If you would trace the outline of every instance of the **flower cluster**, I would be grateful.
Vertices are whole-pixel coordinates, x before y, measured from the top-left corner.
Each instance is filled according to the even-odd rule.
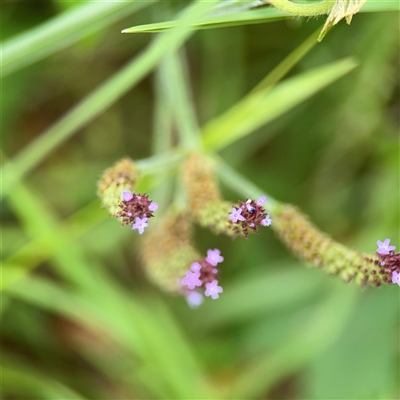
[[[379,239],[377,242],[378,248],[376,252],[379,258],[375,263],[379,265],[381,274],[387,274],[391,277],[392,283],[400,285],[400,253],[393,253],[396,248],[395,246],[390,246],[390,239],[386,238],[382,243]]]
[[[248,235],[248,229],[249,229],[256,233],[258,232],[257,225],[265,226],[269,226],[273,223],[269,215],[262,206],[266,200],[266,196],[263,195],[256,201],[249,199],[244,203],[239,201],[239,207],[232,207],[231,213],[229,216],[231,223],[237,225],[233,227],[238,234],[239,232],[239,225],[242,229],[243,234],[246,238]]]
[[[148,219],[153,217],[153,212],[158,209],[158,204],[150,200],[147,194],[135,194],[128,190],[122,192],[121,196],[122,200],[118,205],[119,209],[115,216],[120,219],[122,226],[131,225],[132,230],[137,230],[140,235],[148,225]]]
[[[216,300],[223,291],[222,287],[218,285],[218,273],[217,264],[221,263],[224,259],[220,254],[220,250],[216,249],[208,249],[206,258],[192,263],[190,270],[186,272],[186,276],[181,281],[184,294],[190,306],[195,307],[199,306],[202,302],[203,298],[200,292],[195,288],[205,288],[204,295]]]

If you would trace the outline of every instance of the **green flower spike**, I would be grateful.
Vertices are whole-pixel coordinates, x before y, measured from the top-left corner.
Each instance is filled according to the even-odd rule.
[[[289,249],[300,258],[312,266],[320,268],[324,270],[329,274],[338,276],[346,282],[353,280],[358,284],[362,286],[369,284],[375,286],[379,286],[384,283],[391,284],[392,282],[390,274],[381,266],[379,257],[376,255],[367,255],[359,253],[336,242],[328,236],[320,231],[312,224],[307,219],[299,210],[290,205],[285,205],[278,212],[274,213],[274,222],[271,226],[278,234]]]
[[[192,237],[191,222],[188,214],[178,213],[171,213],[166,216],[144,236],[141,247],[141,253],[145,269],[150,279],[157,285],[164,290],[170,292],[180,292],[182,287],[182,279],[192,263],[201,258],[199,254],[192,244]]]
[[[126,158],[119,161],[113,166],[106,170],[104,172],[98,182],[98,195],[102,201],[102,206],[108,210],[111,216],[116,216],[120,210],[119,204],[121,203],[121,196],[124,191],[129,191],[133,192],[139,177],[139,170],[132,160]]]
[[[196,222],[200,225],[208,228],[217,234],[224,233],[230,236],[234,237],[238,234],[234,229],[234,227],[229,218],[232,207],[231,203],[222,200],[214,170],[215,166],[213,160],[203,155],[197,154],[190,154],[183,163],[182,174],[183,183],[187,194],[190,210]]]

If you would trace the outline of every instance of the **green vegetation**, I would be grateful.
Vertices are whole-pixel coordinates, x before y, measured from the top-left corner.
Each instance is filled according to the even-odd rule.
[[[223,197],[233,203],[266,193],[272,213],[281,202],[296,204],[319,228],[346,246],[374,254],[377,240],[388,238],[399,248],[399,119],[398,78],[399,58],[397,1],[367,2],[348,27],[343,19],[318,44],[317,40],[326,18],[293,18],[288,13],[269,6],[235,12],[234,7],[248,4],[240,0],[224,11],[219,1],[160,1],[100,2],[55,0],[36,3],[7,2],[2,5],[2,282],[2,395],[5,400],[30,399],[395,399],[399,397],[398,285],[364,289],[309,268],[291,254],[269,228],[249,237],[232,239],[196,226],[194,239],[201,254],[218,247],[225,258],[219,280],[225,290],[216,302],[208,298],[199,309],[190,309],[182,296],[167,294],[148,280],[140,253],[142,236],[108,217],[95,193],[98,178],[105,169],[126,155],[137,162],[141,175],[137,191],[148,193],[160,206],[153,225],[172,205],[186,207],[177,170],[188,151],[199,150],[215,160]]]

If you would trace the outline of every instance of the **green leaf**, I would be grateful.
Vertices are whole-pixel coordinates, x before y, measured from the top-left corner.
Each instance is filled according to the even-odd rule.
[[[1,196],[7,194],[12,187],[49,155],[53,151],[76,132],[109,107],[135,85],[155,67],[164,55],[180,47],[194,32],[191,27],[202,15],[208,11],[216,0],[205,2],[198,0],[185,10],[179,20],[179,24],[172,30],[157,37],[147,50],[133,60],[119,72],[110,78],[102,85],[80,102],[73,109],[20,152],[17,156],[3,167],[0,172],[3,178]]]
[[[264,22],[271,22],[289,17],[291,15],[275,8],[268,8],[261,10],[260,9],[237,13],[224,15],[213,15],[205,17],[202,21],[198,22],[193,25],[196,29],[204,29],[226,27],[239,25],[254,24]],[[141,25],[129,28],[123,30],[123,33],[143,33],[160,32],[174,28],[178,22],[174,20],[165,22]]]
[[[39,372],[35,369],[24,366],[12,366],[5,364],[7,365],[2,365],[2,394],[7,397],[14,398],[46,399],[51,400],[58,399],[79,400],[83,400],[84,397],[63,384],[48,377],[48,375]]]
[[[344,287],[341,282],[332,281],[332,290],[328,291],[327,298],[322,303],[314,306],[309,316],[298,321],[295,332],[284,343],[280,343],[274,351],[270,349],[266,352],[255,357],[246,367],[242,367],[243,372],[234,383],[232,389],[232,394],[239,398],[255,398],[266,392],[279,380],[294,373],[319,355],[336,341],[348,322],[353,312],[360,293],[360,288],[353,286]]]
[[[205,148],[211,151],[219,150],[247,135],[263,125],[273,120],[307,99],[328,85],[349,72],[354,69],[357,65],[353,59],[349,58],[336,62],[311,70],[285,81],[272,89],[267,88],[256,92],[246,97],[221,116],[207,123],[203,130],[203,141]]]
[[[6,41],[3,45],[2,50],[2,57],[1,64],[3,77],[42,59],[68,46],[93,33],[101,30],[128,15],[156,2],[157,0],[123,2],[111,0],[106,2],[91,2],[67,11],[40,25],[32,29]]]
[[[193,25],[197,29],[207,29],[241,25],[264,23],[271,22],[282,19],[291,18],[292,15],[281,10],[271,7],[262,8],[235,13],[231,13],[219,15],[209,15]],[[167,21],[165,22],[141,25],[125,29],[123,33],[143,33],[164,31],[172,28],[176,25],[176,21]],[[368,1],[359,12],[371,12],[394,11],[398,11],[399,7],[398,1],[384,1],[380,2],[376,1]]]
[[[15,253],[6,259],[3,266],[2,275],[1,290],[13,284],[42,262],[49,259],[68,244],[76,240],[103,221],[109,216],[100,209],[99,201],[95,201],[79,211],[68,220],[62,223],[55,229],[45,231],[36,239],[28,243]]]
[[[206,302],[198,312],[200,315],[201,327],[216,329],[235,323],[242,323],[250,319],[259,317],[263,314],[289,308],[313,298],[322,293],[326,276],[307,270],[297,263],[294,267],[286,263],[279,265],[269,265],[263,274],[259,273],[249,276],[242,276],[224,288],[224,294],[216,303]],[[268,269],[275,267],[276,271],[272,272]]]

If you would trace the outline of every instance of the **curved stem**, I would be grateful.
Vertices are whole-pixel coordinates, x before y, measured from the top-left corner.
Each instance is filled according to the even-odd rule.
[[[277,8],[290,13],[291,14],[299,16],[317,16],[322,14],[326,14],[330,11],[333,6],[335,2],[334,0],[324,0],[320,2],[308,4],[302,4],[294,3],[288,0],[269,0],[266,2]]]

